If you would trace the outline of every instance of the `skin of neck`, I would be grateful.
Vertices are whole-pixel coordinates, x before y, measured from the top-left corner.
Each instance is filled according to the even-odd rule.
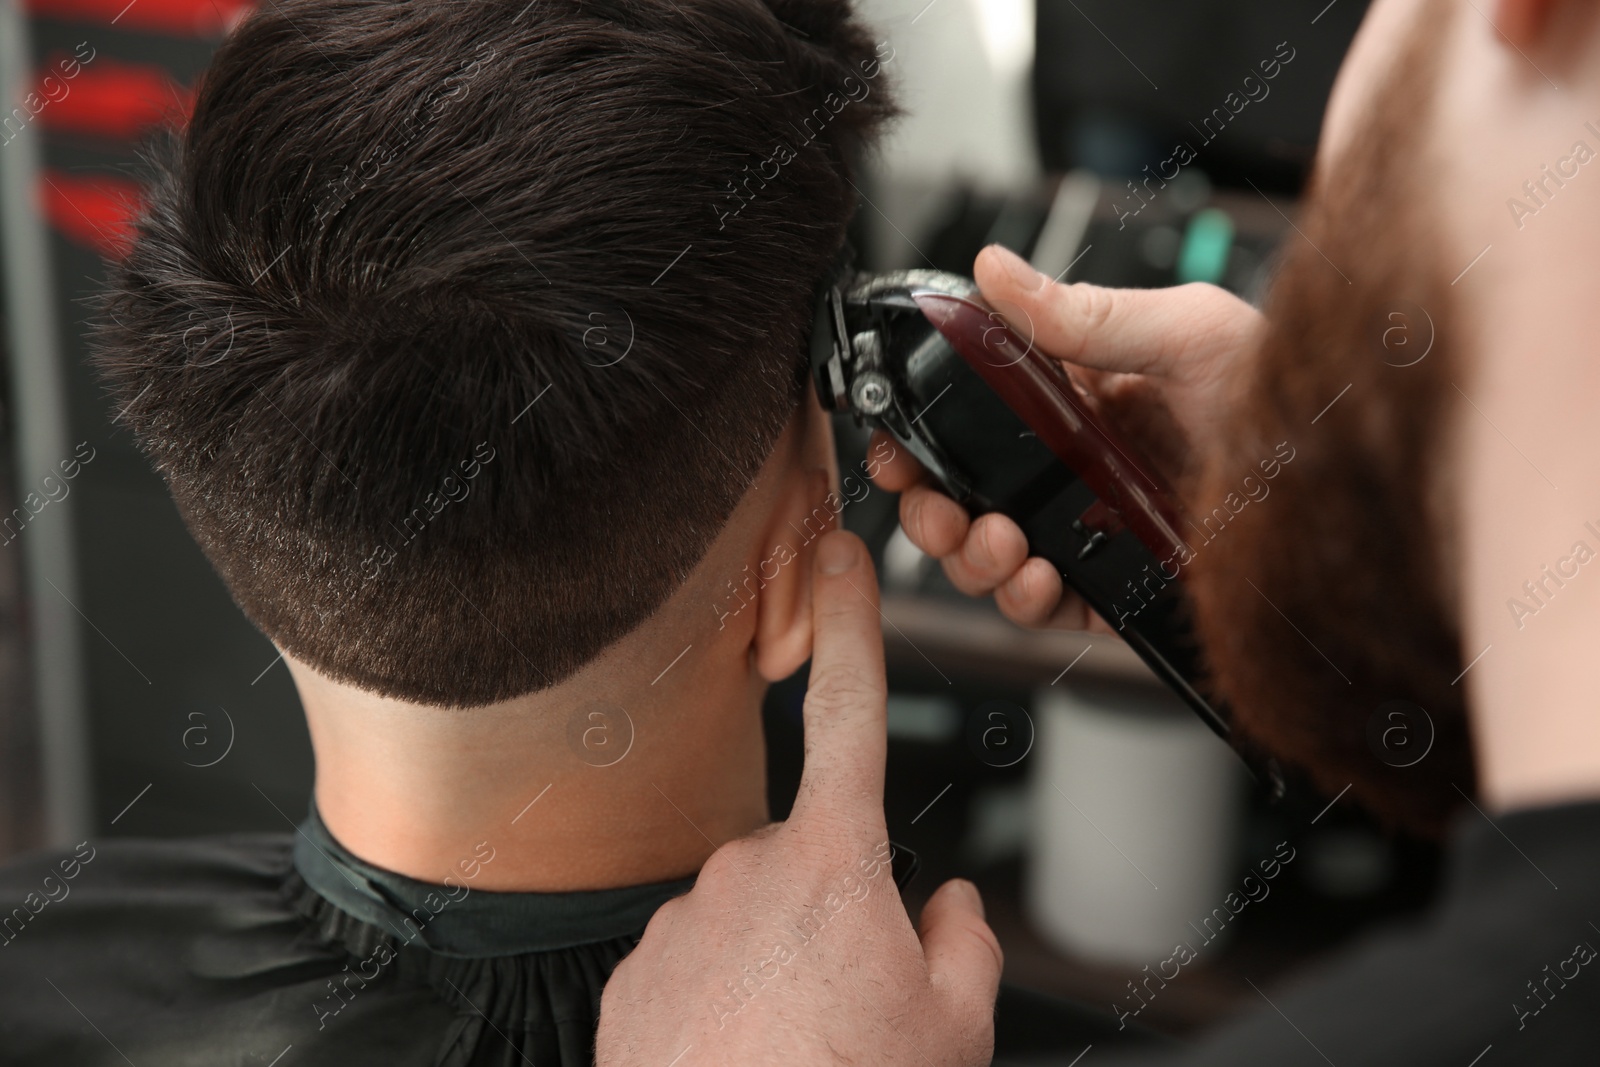
[[[408,703],[343,684],[286,655],[308,722],[316,763],[315,798],[321,817],[336,841],[373,865],[434,884],[474,869],[472,888],[495,891],[580,891],[650,883],[693,875],[718,846],[768,823],[761,703],[769,683],[787,677],[810,657],[810,559],[817,537],[834,523],[838,476],[828,420],[810,393],[706,556],[663,608],[571,677],[549,688],[489,706],[456,710]]]
[[[1600,155],[1600,17],[1592,4],[1566,0],[1502,0],[1460,10],[1436,44],[1446,52],[1438,115],[1426,143],[1395,146],[1427,173],[1425,202],[1392,207],[1437,212],[1446,239],[1437,251],[1452,291],[1458,312],[1445,327],[1463,360],[1457,390],[1433,516],[1462,626],[1462,651],[1482,806],[1491,813],[1600,798],[1600,680],[1593,637],[1600,629],[1600,310],[1593,288],[1600,275],[1600,162],[1576,163],[1575,145]],[[1379,0],[1352,54],[1351,83],[1392,48],[1393,30],[1418,10],[1417,0]],[[1328,113],[1335,142],[1359,107],[1360,90],[1341,83]],[[1547,190],[1536,203],[1525,190],[1529,180]],[[1567,171],[1560,184],[1545,178],[1545,166]],[[1578,563],[1580,541],[1596,562]],[[1536,611],[1530,615],[1512,610],[1517,601]],[[1537,213],[1511,209],[1515,199]]]

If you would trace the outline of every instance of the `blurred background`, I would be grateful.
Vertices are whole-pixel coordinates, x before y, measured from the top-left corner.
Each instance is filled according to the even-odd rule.
[[[0,473],[0,857],[95,836],[284,831],[304,813],[312,776],[310,748],[292,684],[272,645],[248,624],[187,535],[161,483],[140,456],[84,364],[83,303],[121,249],[137,189],[130,179],[134,144],[157,123],[184,110],[211,49],[250,5],[229,0],[0,0],[0,325],[5,365]],[[987,604],[959,596],[898,530],[894,498],[875,489],[844,508],[844,522],[870,542],[881,564],[891,685],[887,810],[891,836],[921,858],[913,899],[958,873],[983,887],[1012,981],[1181,1034],[1255,1002],[1254,990],[1377,924],[1420,909],[1434,892],[1438,855],[1429,844],[1388,836],[1338,798],[1301,791],[1269,805],[1232,754],[1156,684],[1134,654],[1113,637],[1018,631]],[[895,51],[887,66],[909,114],[870,166],[854,240],[869,268],[931,267],[966,273],[981,246],[1000,241],[1059,279],[1129,287],[1210,281],[1256,301],[1291,227],[1334,73],[1366,8],[1358,0],[868,0],[864,11]],[[798,779],[804,674],[774,688],[767,707],[774,817],[787,812]],[[845,420],[838,425],[842,470],[859,470],[866,434]]]

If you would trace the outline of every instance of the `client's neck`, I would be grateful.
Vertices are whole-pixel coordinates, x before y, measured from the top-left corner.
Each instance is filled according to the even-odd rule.
[[[428,882],[471,876],[473,889],[559,891],[605,888],[667,880],[694,874],[719,844],[759,828],[768,820],[760,704],[765,685],[749,664],[749,652],[736,641],[699,641],[675,661],[661,641],[628,642],[560,686],[497,706],[462,710],[417,707],[335,684],[290,660],[316,749],[316,806],[333,837],[366,862]]]

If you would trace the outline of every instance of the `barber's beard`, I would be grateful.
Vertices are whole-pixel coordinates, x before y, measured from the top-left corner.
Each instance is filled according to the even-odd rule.
[[[1414,41],[1367,128],[1312,195],[1300,235],[1290,232],[1283,267],[1267,303],[1268,331],[1253,363],[1242,409],[1207,464],[1191,509],[1202,517],[1232,494],[1237,508],[1246,475],[1269,487],[1266,497],[1248,502],[1194,554],[1189,583],[1214,686],[1229,701],[1240,736],[1304,770],[1330,797],[1344,788],[1391,825],[1433,834],[1474,789],[1453,581],[1453,539],[1447,523],[1446,435],[1461,373],[1451,348],[1452,316],[1430,201],[1415,179],[1435,79],[1427,45]],[[1286,441],[1294,457],[1265,482],[1262,465]]]

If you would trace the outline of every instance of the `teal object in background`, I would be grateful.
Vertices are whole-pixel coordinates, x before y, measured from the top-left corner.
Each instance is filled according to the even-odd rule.
[[[1219,284],[1224,276],[1233,243],[1234,227],[1229,216],[1219,209],[1209,208],[1197,213],[1192,217],[1186,230],[1176,266],[1177,283],[1200,282]]]

